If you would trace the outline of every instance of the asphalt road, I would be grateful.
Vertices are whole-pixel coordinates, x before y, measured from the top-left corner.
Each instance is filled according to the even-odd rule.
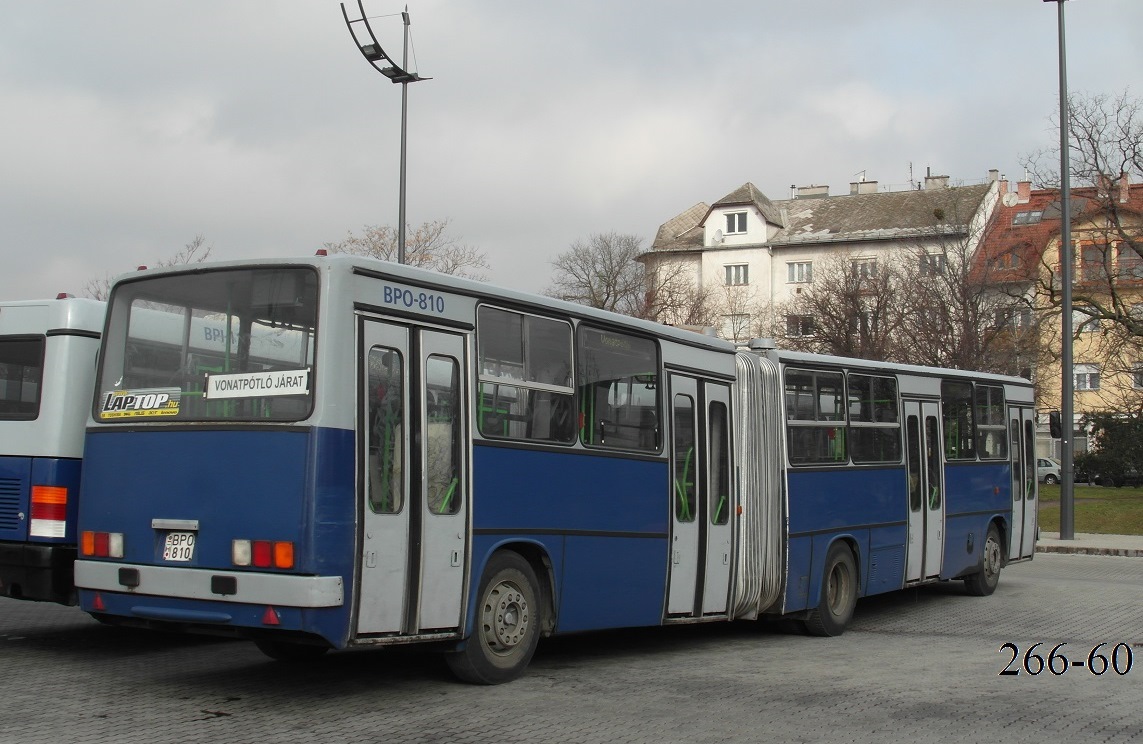
[[[1007,567],[992,598],[968,597],[958,582],[860,601],[850,631],[835,639],[810,638],[780,627],[743,623],[591,634],[543,641],[528,675],[506,686],[476,687],[455,682],[438,656],[412,649],[340,653],[301,668],[268,661],[249,643],[125,630],[101,626],[76,609],[0,599],[0,742],[486,742],[811,742],[1054,742],[1143,740],[1143,559],[1040,553],[1033,562]],[[1037,667],[1060,642],[1070,665],[1055,657],[1052,669]]]

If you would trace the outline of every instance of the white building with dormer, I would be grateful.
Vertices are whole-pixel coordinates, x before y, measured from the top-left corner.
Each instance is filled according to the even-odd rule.
[[[982,184],[950,186],[948,176],[926,176],[923,186],[896,191],[879,189],[876,181],[853,182],[846,195],[830,195],[828,186],[791,187],[791,199],[772,200],[748,182],[709,205],[702,201],[662,224],[649,251],[639,257],[653,276],[683,275],[719,306],[721,336],[740,341],[754,335],[772,335],[775,328],[793,335],[812,328],[812,318],[800,329],[799,320],[775,316],[788,301],[814,281],[814,270],[826,256],[842,252],[849,254],[854,272],[876,272],[879,262],[894,260],[919,260],[922,270],[942,271],[946,246],[953,241],[976,246],[998,201],[999,172],[992,171]],[[666,322],[686,321],[667,317]]]

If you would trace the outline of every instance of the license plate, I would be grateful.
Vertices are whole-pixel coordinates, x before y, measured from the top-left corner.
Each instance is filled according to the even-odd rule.
[[[163,560],[168,561],[189,562],[193,557],[196,539],[196,532],[168,532],[165,538]]]

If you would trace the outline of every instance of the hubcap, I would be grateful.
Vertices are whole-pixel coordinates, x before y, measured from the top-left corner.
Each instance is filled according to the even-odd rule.
[[[527,601],[520,589],[510,582],[501,582],[489,591],[484,607],[484,621],[483,625],[485,640],[494,652],[500,654],[511,653],[527,636],[531,618]]]
[[[990,538],[986,541],[984,567],[986,574],[990,577],[998,573],[1001,561],[1001,554],[1000,547],[998,542]]]
[[[827,602],[832,613],[838,615],[847,607],[849,587],[849,576],[843,565],[839,563],[831,570],[827,588]]]

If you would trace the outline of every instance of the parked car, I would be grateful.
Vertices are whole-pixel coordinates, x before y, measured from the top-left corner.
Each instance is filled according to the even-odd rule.
[[[1127,465],[1095,455],[1094,456],[1085,454],[1076,458],[1073,475],[1074,482],[1091,484],[1106,487],[1138,487],[1143,485],[1143,473],[1133,466]]]
[[[1137,469],[1129,466],[1120,470],[1096,474],[1093,478],[1093,482],[1097,485],[1108,487],[1137,487],[1143,484],[1143,477]]]
[[[1049,458],[1042,458],[1037,458],[1037,477],[1038,481],[1045,484],[1054,485],[1060,483],[1061,467],[1059,462]]]

